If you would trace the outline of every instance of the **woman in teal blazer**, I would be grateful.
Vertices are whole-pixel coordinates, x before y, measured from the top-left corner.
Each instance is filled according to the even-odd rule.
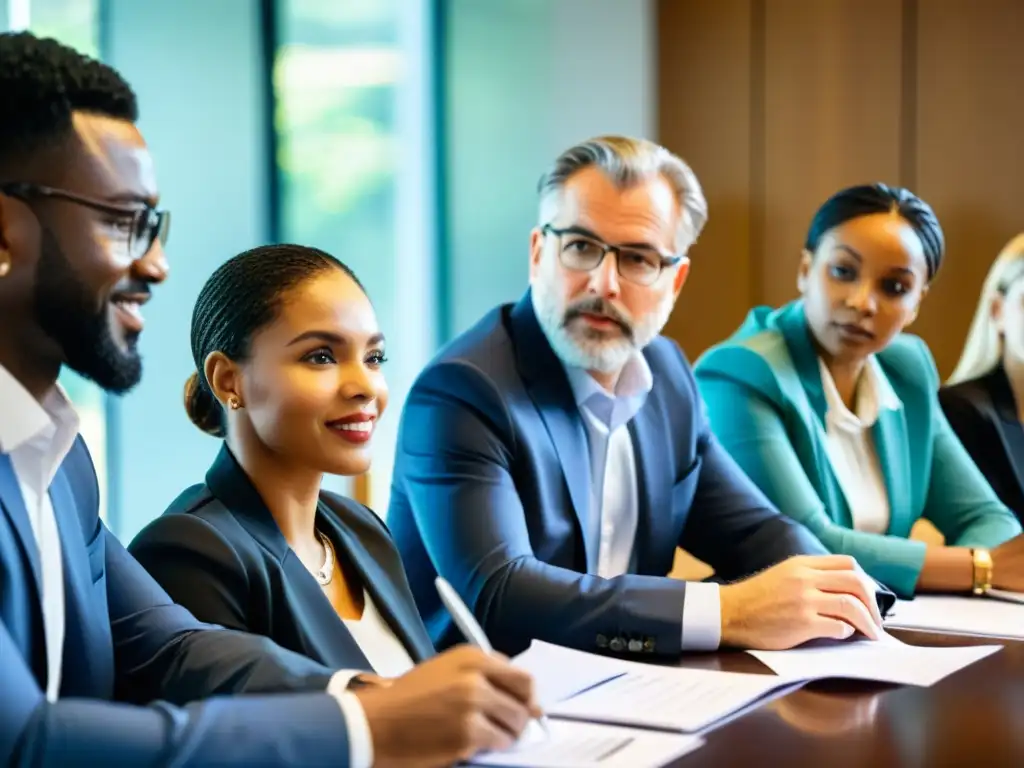
[[[1024,540],[1018,520],[999,500],[952,432],[937,402],[939,379],[930,353],[921,339],[901,333],[914,319],[943,256],[943,234],[930,206],[907,191],[878,184],[845,189],[828,200],[813,218],[798,273],[799,299],[778,309],[756,307],[732,338],[708,351],[696,364],[695,373],[716,437],[780,510],[809,527],[831,551],[855,556],[868,573],[904,597],[923,591],[969,591],[993,586],[1024,591]],[[948,546],[931,546],[908,538],[913,524],[924,516],[944,534]]]

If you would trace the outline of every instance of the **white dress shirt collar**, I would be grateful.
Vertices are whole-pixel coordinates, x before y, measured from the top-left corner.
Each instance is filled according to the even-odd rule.
[[[827,419],[837,427],[849,430],[862,430],[872,427],[882,410],[899,410],[902,404],[874,356],[871,356],[864,367],[857,387],[853,413],[844,403],[838,391],[833,379],[824,362],[819,357],[819,366],[824,395],[828,409]]]
[[[4,417],[0,421],[0,453],[11,454],[30,445],[41,454],[40,468],[43,472],[43,488],[48,487],[60,465],[70,450],[79,431],[79,417],[63,389],[57,384],[40,404],[11,373],[0,364],[0,400]]]
[[[578,367],[565,366],[568,380],[578,406],[584,406],[611,431],[627,422],[640,410],[653,386],[653,376],[649,366],[642,353],[638,351],[631,356],[620,373],[614,389],[614,393],[609,393],[586,371]]]

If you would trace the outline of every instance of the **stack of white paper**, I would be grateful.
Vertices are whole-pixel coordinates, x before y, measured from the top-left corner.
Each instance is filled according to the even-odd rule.
[[[548,716],[549,734],[544,738],[523,740],[511,751],[480,756],[473,761],[479,765],[544,768],[656,768],[701,745],[701,740],[680,734],[701,734],[732,719],[765,701],[785,694],[814,679],[849,678],[923,686],[927,686],[999,650],[1000,646],[945,648],[909,646],[885,633],[879,641],[820,641],[786,651],[748,651],[778,674],[774,675],[747,674],[664,666],[604,657],[536,641],[513,662],[532,673],[538,687],[538,699]]]
[[[470,762],[474,765],[513,768],[659,768],[700,747],[704,743],[699,737],[645,730],[620,728],[572,721],[552,720],[549,724],[549,738],[521,743],[509,751],[479,755]]]
[[[923,595],[909,601],[898,601],[885,623],[889,627],[1019,639],[1024,639],[1024,595],[1001,592],[990,598]]]
[[[626,669],[622,660],[587,653],[535,640],[528,649],[513,659],[514,665],[530,672],[535,682],[535,695],[541,707],[546,709],[585,690],[625,674]]]
[[[548,710],[551,715],[628,726],[648,727],[687,733],[699,733],[713,726],[717,726],[768,700],[785,694],[802,685],[803,681],[781,679],[772,675],[748,674],[680,668],[653,667],[637,664],[629,672],[553,706]]]
[[[736,673],[661,666],[599,656],[535,641],[528,651],[516,658],[515,663],[532,673],[540,691],[539,700],[550,716],[625,726],[636,726],[696,734],[730,718],[771,697],[782,695],[801,685],[802,681],[769,675]]]
[[[783,678],[798,679],[848,678],[927,687],[955,672],[999,650],[1002,646],[924,647],[908,645],[883,632],[881,640],[829,641],[818,641],[793,649],[782,651],[747,651]]]

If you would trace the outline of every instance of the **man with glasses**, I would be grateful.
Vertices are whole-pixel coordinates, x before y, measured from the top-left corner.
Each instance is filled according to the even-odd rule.
[[[461,637],[430,588],[437,572],[450,582],[473,610],[496,647],[510,654],[522,650],[534,638],[586,650],[651,657],[719,647],[787,648],[818,637],[875,636],[881,620],[874,587],[850,558],[829,556],[809,531],[778,513],[718,444],[708,427],[688,363],[675,343],[660,335],[690,269],[687,253],[706,221],[707,206],[695,175],[681,159],[651,142],[622,137],[602,137],[564,151],[540,182],[539,222],[530,239],[530,289],[518,303],[497,308],[440,353],[413,385],[402,417],[388,521],[404,561],[418,605],[439,648]],[[668,579],[678,545],[711,565],[725,585]]]
[[[0,411],[0,766],[148,765],[343,766],[448,765],[482,750],[508,747],[536,713],[530,676],[498,657],[467,647],[439,655],[397,679],[375,683],[358,671],[332,671],[261,638],[200,623],[172,601],[99,520],[96,472],[78,430],[78,417],[56,382],[64,364],[113,393],[125,393],[139,381],[142,369],[137,344],[143,325],[141,308],[169,272],[163,249],[170,217],[157,209],[158,194],[148,149],[137,128],[135,95],[117,72],[53,41],[22,34],[0,34]]]

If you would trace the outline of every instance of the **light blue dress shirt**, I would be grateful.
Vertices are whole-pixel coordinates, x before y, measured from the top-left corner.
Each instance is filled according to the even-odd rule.
[[[583,369],[566,366],[567,376],[584,423],[589,447],[592,484],[585,536],[588,546],[588,572],[604,578],[611,578],[636,571],[635,539],[638,519],[639,493],[634,450],[628,424],[644,405],[653,385],[652,373],[643,355],[637,352],[628,362],[620,374],[613,394],[606,391]],[[691,582],[687,584],[682,618],[682,650],[716,650],[720,644],[721,630],[720,588],[716,583]]]

